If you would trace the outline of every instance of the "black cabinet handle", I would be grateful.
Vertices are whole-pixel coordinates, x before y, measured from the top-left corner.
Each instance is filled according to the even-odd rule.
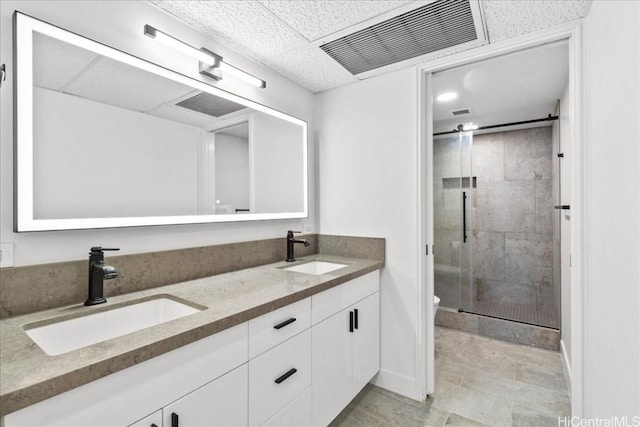
[[[353,311],[350,311],[349,314],[349,332],[354,332],[354,315]]]
[[[354,327],[357,331],[358,327],[358,309],[354,309]]]
[[[559,206],[554,206],[554,209],[566,210],[570,210],[570,205],[557,205]]]
[[[171,415],[171,427],[179,427],[179,419],[178,414],[177,414],[174,412],[172,412]]]
[[[462,195],[463,196],[462,205],[463,211],[462,209],[463,219],[463,242],[466,242],[467,240],[466,219],[466,201],[467,197],[466,192],[463,192]]]
[[[298,369],[292,368],[284,374],[276,379],[274,383],[279,384],[283,382],[298,371],[296,370]]]
[[[291,318],[278,324],[274,326],[275,327],[273,328],[278,330],[296,321],[298,319],[294,318]]]

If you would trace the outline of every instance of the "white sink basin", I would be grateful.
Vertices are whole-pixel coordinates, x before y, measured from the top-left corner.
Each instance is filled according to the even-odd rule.
[[[122,307],[35,328],[29,329],[29,325],[24,326],[26,334],[48,355],[58,355],[117,337],[179,318],[201,311],[201,310],[168,298],[158,298]]]
[[[319,275],[323,274],[346,267],[348,265],[343,264],[320,261],[312,261],[306,263],[293,266],[292,267],[284,268],[285,270],[290,271],[308,274]]]

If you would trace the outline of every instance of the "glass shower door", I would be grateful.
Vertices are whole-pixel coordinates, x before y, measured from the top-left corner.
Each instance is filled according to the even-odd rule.
[[[468,306],[471,300],[472,256],[472,193],[473,181],[471,177],[471,163],[472,133],[461,133],[434,140],[434,234],[435,238],[434,265],[435,295],[439,297],[441,307],[460,309]]]
[[[474,282],[473,277],[474,234],[475,208],[475,190],[476,182],[472,172],[473,136],[473,132],[459,132],[460,146],[460,160],[461,176],[460,181],[462,221],[461,228],[460,265],[461,273],[460,288],[461,299],[459,308],[465,311],[472,311],[475,298]]]

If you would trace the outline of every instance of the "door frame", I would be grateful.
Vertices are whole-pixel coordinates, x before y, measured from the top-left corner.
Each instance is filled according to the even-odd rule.
[[[571,176],[571,265],[571,363],[567,368],[570,375],[570,393],[573,416],[583,414],[583,309],[585,296],[581,285],[585,277],[584,225],[585,187],[587,167],[584,147],[579,144],[583,135],[582,104],[583,95],[582,80],[582,21],[576,21],[515,38],[494,43],[426,63],[416,67],[418,95],[417,99],[418,127],[417,131],[418,203],[418,253],[422,253],[418,266],[418,313],[417,332],[418,338],[416,395],[423,399],[434,391],[434,356],[435,350],[432,296],[434,292],[433,249],[433,190],[432,186],[433,146],[433,113],[430,107],[432,98],[432,73],[561,40],[567,40],[569,52],[569,77],[568,84],[570,88],[571,144],[573,156]],[[563,353],[563,364],[568,362]]]

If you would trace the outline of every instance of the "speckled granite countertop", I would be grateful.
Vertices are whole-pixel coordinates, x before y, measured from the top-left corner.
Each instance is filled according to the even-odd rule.
[[[75,305],[0,320],[0,412],[2,416],[139,363],[330,288],[383,267],[385,262],[326,255],[312,255],[291,263],[280,262],[113,297],[105,304],[86,308],[81,302]],[[153,298],[162,295],[208,307],[201,312],[57,356],[46,355],[24,332],[23,326],[36,322],[40,324],[52,323]],[[312,275],[287,271],[280,268],[311,261],[318,260],[340,263],[349,266],[321,275]]]

